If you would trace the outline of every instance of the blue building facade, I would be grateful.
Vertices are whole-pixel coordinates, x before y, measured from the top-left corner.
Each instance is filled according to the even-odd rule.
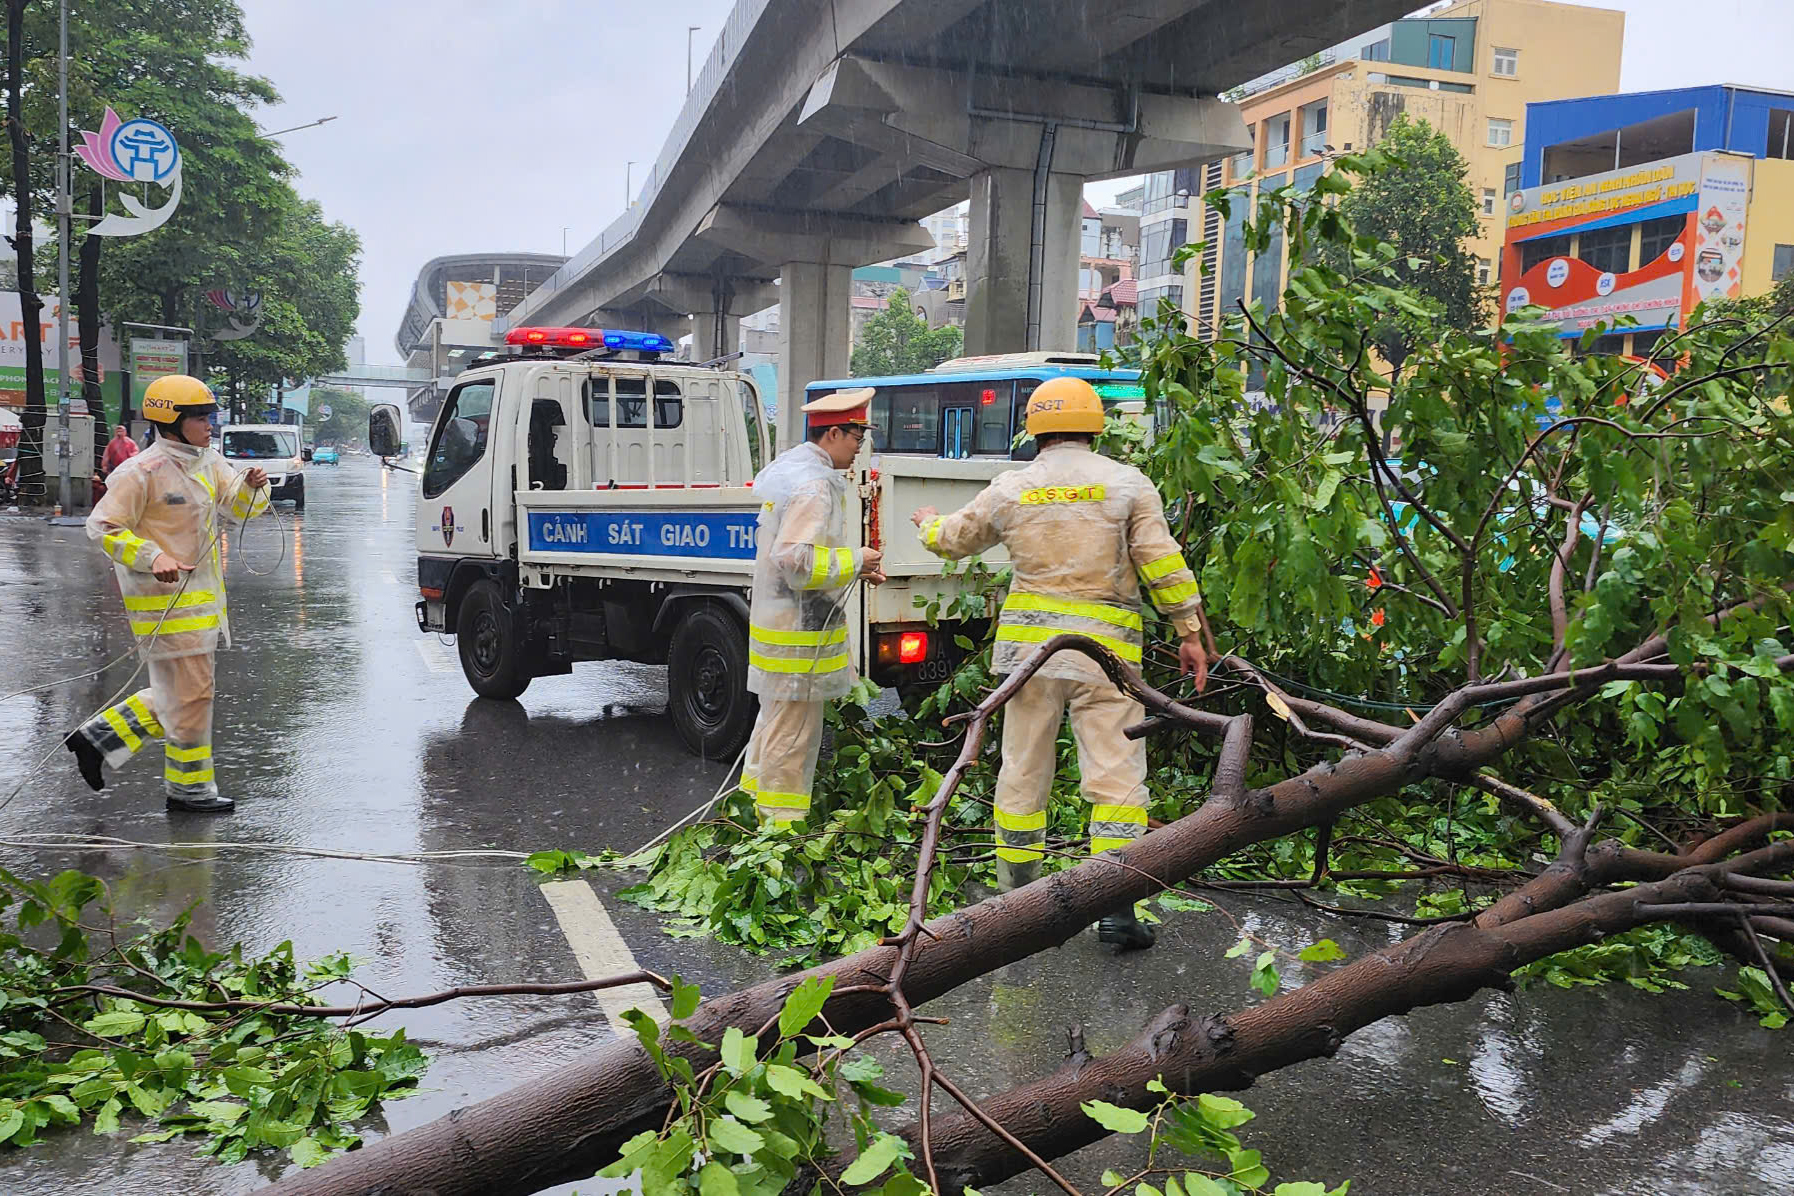
[[[1794,114],[1794,94],[1717,84],[1704,86],[1540,102],[1527,105],[1525,146],[1518,187],[1526,188],[1694,152],[1726,150],[1772,159],[1790,157],[1790,116]]]

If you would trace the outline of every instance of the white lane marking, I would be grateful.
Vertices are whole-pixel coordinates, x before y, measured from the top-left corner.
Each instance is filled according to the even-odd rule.
[[[399,580],[391,570],[381,570],[380,577],[383,582],[387,584],[396,586],[400,584]]]
[[[640,967],[596,894],[584,879],[544,883],[540,887],[569,943],[582,972],[591,980],[636,971]],[[618,988],[596,990],[594,994],[612,1025],[619,1034],[628,1032],[621,1015],[631,1009],[641,1009],[663,1025],[670,1017],[655,988],[645,983]]]
[[[456,671],[456,666],[448,657],[445,649],[433,640],[415,640],[414,642],[424,663],[431,671],[439,673],[451,673]]]

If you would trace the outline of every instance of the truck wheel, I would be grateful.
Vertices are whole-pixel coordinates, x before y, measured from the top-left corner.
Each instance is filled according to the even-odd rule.
[[[736,619],[711,604],[692,603],[672,635],[668,656],[669,714],[679,737],[691,751],[707,759],[729,760],[742,750],[752,730],[758,702],[746,688],[748,664],[744,630]]]
[[[456,626],[458,651],[465,676],[474,690],[484,698],[513,699],[525,691],[531,678],[525,667],[517,619],[505,606],[499,587],[490,580],[481,579],[472,585],[462,599]]]

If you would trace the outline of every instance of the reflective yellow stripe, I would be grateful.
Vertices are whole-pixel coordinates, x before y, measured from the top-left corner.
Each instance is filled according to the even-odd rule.
[[[135,567],[141,549],[148,542],[127,530],[120,529],[106,534],[102,539],[102,547],[108,556],[128,567]]]
[[[199,784],[215,781],[215,769],[210,766],[192,771],[179,771],[171,764],[165,764],[164,776],[166,781],[182,784]]]
[[[1091,854],[1095,855],[1107,851],[1127,846],[1136,841],[1132,839],[1116,838],[1097,838],[1093,837],[1091,841]]]
[[[1091,818],[1092,823],[1109,822],[1146,826],[1148,820],[1146,808],[1139,806],[1129,805],[1093,804]]]
[[[846,643],[848,633],[846,626],[824,631],[796,631],[773,629],[755,625],[750,625],[750,638],[770,645],[793,646],[822,646]]]
[[[114,708],[108,708],[102,712],[102,716],[114,732],[133,753],[142,748],[142,739],[130,727],[121,714]]]
[[[1141,578],[1149,583],[1179,570],[1188,570],[1180,551],[1150,562],[1138,569]]]
[[[133,633],[140,636],[152,634],[167,635],[206,629],[215,628],[220,624],[217,614],[162,620],[159,626],[156,620],[142,621],[132,620],[131,625]]]
[[[845,585],[853,579],[854,571],[853,549],[847,548],[839,548],[834,550],[834,561],[833,580],[840,585]]]
[[[1019,502],[1026,505],[1104,501],[1106,488],[1102,485],[1087,485],[1076,487],[1062,486],[1031,489],[1020,493]]]
[[[171,743],[165,745],[165,754],[167,758],[187,763],[209,759],[211,755],[211,748],[207,745],[192,747],[181,747]]]
[[[814,557],[812,570],[809,579],[805,588],[812,589],[821,588],[826,582],[830,560],[829,550],[818,546],[813,548]]]
[[[216,490],[210,479],[202,472],[191,475],[200,483],[214,503],[216,502]]]
[[[751,794],[758,792],[758,782],[756,778],[749,776],[744,776],[739,780],[738,788],[743,791]]]
[[[1004,603],[1004,611],[1027,611],[1093,619],[1133,630],[1141,630],[1143,626],[1142,616],[1137,612],[1102,603],[1061,599],[1029,594],[1012,594]]]
[[[1143,657],[1141,647],[1116,638],[1089,632],[1067,632],[1052,628],[1006,625],[999,626],[996,636],[996,640],[1026,643],[1043,643],[1061,634],[1077,634],[1084,635],[1112,651],[1125,662],[1138,665]]]
[[[232,515],[238,518],[247,518],[266,510],[268,501],[266,487],[252,490],[239,489],[234,496],[232,502]]]
[[[128,595],[124,597],[125,609],[135,611],[156,611],[185,608],[216,602],[217,594],[207,591],[193,591],[176,596],[164,595]]]
[[[928,523],[924,529],[924,538],[925,546],[932,550],[937,549],[944,519],[941,517],[936,517]]]
[[[996,855],[999,860],[1012,863],[1025,863],[1042,859],[1044,854],[1040,849],[1011,847],[999,845],[996,849]]]
[[[1044,809],[1028,814],[1011,813],[998,808],[995,812],[996,825],[1004,830],[1017,831],[1027,831],[1044,830],[1047,824],[1047,814]]]
[[[1179,604],[1199,597],[1199,589],[1195,580],[1150,590],[1150,594],[1155,603],[1166,606]]]
[[[145,731],[152,735],[161,735],[163,731],[158,719],[143,700],[135,694],[125,700],[124,705],[132,711]]]
[[[806,794],[760,791],[756,804],[763,809],[789,810],[798,812],[807,811],[811,805],[811,797]]]
[[[830,673],[848,667],[850,662],[848,653],[822,657],[815,660],[770,657],[750,650],[749,657],[752,666],[771,673],[802,674]],[[1136,661],[1139,654],[1136,649]]]

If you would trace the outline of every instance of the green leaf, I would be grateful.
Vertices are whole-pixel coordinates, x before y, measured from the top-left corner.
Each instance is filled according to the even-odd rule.
[[[796,1036],[813,1022],[825,1004],[834,986],[834,976],[824,977],[807,976],[788,997],[781,1011],[779,1022],[780,1035],[787,1038]]]
[[[1309,1181],[1279,1183],[1273,1190],[1272,1196],[1329,1196],[1324,1184]]]
[[[326,1161],[330,1156],[330,1151],[315,1137],[310,1135],[301,1138],[288,1147],[288,1154],[292,1161],[302,1168],[314,1167]]]
[[[773,1115],[773,1109],[769,1103],[759,1098],[737,1090],[731,1090],[724,1095],[724,1103],[729,1112],[741,1121],[752,1124],[769,1120]]]
[[[731,1026],[725,1032],[721,1046],[720,1053],[723,1064],[732,1074],[740,1076],[752,1069],[756,1063],[755,1043],[744,1034],[739,1028]]]
[[[726,1116],[711,1121],[707,1128],[708,1140],[721,1149],[749,1157],[765,1145],[765,1140],[760,1134],[731,1117]]]
[[[1347,958],[1347,954],[1333,939],[1322,939],[1300,951],[1298,957],[1301,961],[1312,962],[1328,962]]]
[[[1253,949],[1253,942],[1248,938],[1242,937],[1225,953],[1224,958],[1237,958],[1243,956]]]
[[[113,1009],[95,1016],[84,1023],[83,1028],[94,1034],[106,1037],[120,1037],[135,1033],[143,1028],[147,1019],[145,1013],[117,1009]]]
[[[681,1020],[690,1016],[696,1009],[702,998],[698,986],[683,983],[678,976],[672,978],[671,1017],[675,1020]]]
[[[1205,1093],[1198,1097],[1197,1108],[1204,1121],[1217,1129],[1226,1130],[1234,1128],[1254,1119],[1255,1114],[1237,1100]]]
[[[1256,960],[1250,984],[1267,997],[1275,995],[1280,985],[1280,976],[1275,964],[1275,952],[1267,950],[1261,953]]]
[[[887,1133],[879,1133],[841,1175],[841,1182],[850,1186],[866,1185],[882,1175],[907,1151],[902,1139]]]
[[[1185,1174],[1184,1180],[1187,1196],[1236,1196],[1237,1190],[1231,1190],[1209,1176],[1193,1172]]]
[[[739,1185],[733,1172],[723,1164],[713,1160],[704,1165],[698,1175],[698,1189],[701,1196],[739,1196]]]
[[[1255,1150],[1240,1150],[1229,1152],[1229,1162],[1232,1169],[1228,1178],[1243,1187],[1250,1188],[1262,1187],[1270,1178],[1269,1170],[1262,1165],[1260,1152]]]
[[[767,1084],[782,1095],[795,1099],[811,1096],[825,1100],[833,1099],[829,1093],[811,1080],[807,1074],[797,1068],[782,1064],[769,1064],[766,1069]]]
[[[1145,1113],[1098,1100],[1085,1102],[1081,1106],[1083,1112],[1111,1132],[1129,1134],[1143,1132],[1150,1124],[1150,1117]]]

